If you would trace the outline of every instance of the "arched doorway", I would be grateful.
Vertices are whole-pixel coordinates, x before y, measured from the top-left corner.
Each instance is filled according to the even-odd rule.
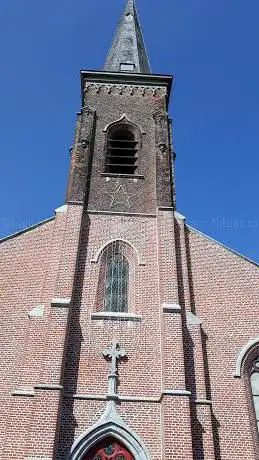
[[[113,437],[109,437],[104,439],[94,446],[83,458],[83,460],[134,460],[134,458],[130,452],[119,442]]]

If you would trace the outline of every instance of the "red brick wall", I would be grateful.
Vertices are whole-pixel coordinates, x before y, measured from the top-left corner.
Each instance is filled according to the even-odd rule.
[[[41,366],[44,355],[44,331],[42,318],[29,318],[27,313],[38,305],[45,304],[45,280],[48,267],[52,233],[54,225],[54,220],[33,230],[1,243],[0,247],[1,273],[1,331],[0,338],[1,360],[0,391],[2,414],[0,421],[0,435],[1,439],[0,446],[0,453],[5,444],[3,440],[8,437],[16,424],[21,411],[21,421],[25,418],[24,407],[27,413],[32,403],[29,397],[23,404],[20,410],[18,401],[13,405],[11,392],[19,388],[31,388],[39,378]],[[12,452],[15,444],[12,445]],[[12,412],[9,414],[10,407]]]
[[[0,248],[5,269],[1,324],[6,336],[2,336],[1,383],[2,422],[1,431],[1,458],[20,460],[35,456],[65,460],[75,440],[98,421],[105,408],[110,364],[103,357],[101,352],[115,337],[126,350],[128,358],[119,364],[119,395],[126,397],[154,397],[154,401],[121,401],[118,410],[124,420],[140,437],[154,460],[189,460],[196,459],[235,460],[240,457],[245,460],[257,460],[255,434],[245,379],[234,379],[236,358],[245,344],[257,336],[256,319],[258,304],[258,268],[250,263],[196,232],[184,227],[180,220],[175,227],[170,211],[161,211],[157,217],[103,215],[93,214],[84,217],[81,229],[79,253],[77,249],[81,219],[81,206],[69,206],[68,211],[57,216],[56,220],[1,244]],[[96,255],[101,247],[115,238],[128,241],[135,252],[135,268],[134,305],[130,305],[130,312],[142,316],[142,321],[132,322],[91,319],[95,306],[100,260],[96,262]],[[39,383],[64,384],[64,393],[60,400],[59,391],[35,389],[35,397],[11,396],[12,390],[32,388]],[[49,307],[52,297],[68,297],[73,287],[73,296],[68,332],[66,310]],[[44,318],[29,319],[26,312],[39,304],[45,304]],[[160,396],[163,390],[188,390],[192,392],[191,405],[188,396]],[[183,314],[163,312],[162,304],[177,304],[179,298]],[[187,311],[191,311],[203,321],[201,325],[189,325]],[[195,399],[211,399],[212,405],[198,403]],[[84,395],[85,399],[74,399],[72,395]],[[91,394],[104,400],[89,400]]]
[[[248,402],[244,376],[240,379],[234,378],[236,360],[242,348],[252,339],[258,338],[258,325],[255,319],[258,315],[259,299],[258,295],[259,275],[258,267],[221,246],[215,242],[192,230],[187,230],[186,242],[189,247],[190,278],[192,297],[192,309],[199,318],[203,321],[202,326],[204,349],[205,368],[207,375],[207,390],[212,400],[213,422],[216,438],[220,439],[217,449],[217,458],[232,460],[239,458],[246,459],[253,459],[258,458],[258,446],[255,454],[252,435],[254,431],[249,416],[252,407]]]

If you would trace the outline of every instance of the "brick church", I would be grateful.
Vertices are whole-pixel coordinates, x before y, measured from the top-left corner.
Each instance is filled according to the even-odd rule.
[[[134,1],[128,0],[103,71],[81,71],[82,107],[77,116],[75,140],[71,152],[71,164],[65,205],[56,209],[54,217],[1,240],[1,375],[0,460],[259,460],[259,333],[258,329],[259,295],[259,274],[257,264],[190,227],[176,207],[172,124],[168,114],[172,76],[152,74]]]

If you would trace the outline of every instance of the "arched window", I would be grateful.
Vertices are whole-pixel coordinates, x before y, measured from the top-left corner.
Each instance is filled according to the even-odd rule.
[[[117,312],[128,312],[128,296],[129,274],[129,263],[126,257],[122,253],[116,252],[108,255],[106,269],[105,288],[105,292],[104,307],[106,311]]]
[[[134,460],[134,458],[130,452],[120,443],[113,438],[110,437],[103,440],[89,451],[86,455],[83,460]]]
[[[108,133],[107,145],[106,164],[106,172],[110,173],[119,174],[134,174],[138,166],[138,158],[137,154],[139,147],[139,142],[136,138],[133,130],[130,125],[125,124],[121,125],[116,125],[111,128]]]
[[[251,388],[253,399],[254,406],[258,433],[259,431],[259,357],[257,357],[257,358],[253,360],[250,377]]]

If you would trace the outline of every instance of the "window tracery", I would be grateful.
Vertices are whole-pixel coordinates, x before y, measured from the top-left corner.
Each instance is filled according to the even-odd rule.
[[[99,270],[95,302],[95,311],[99,312],[103,311],[110,312],[123,313],[134,312],[136,273],[136,256],[132,247],[122,240],[114,240],[104,247],[99,257]]]
[[[108,257],[107,265],[106,270],[106,276],[105,297],[104,306],[106,311],[117,312],[127,312],[128,308],[128,295],[129,273],[129,262],[123,254],[119,252],[112,253]]]
[[[89,451],[83,460],[134,460],[134,458],[131,454],[123,445],[113,438],[106,438],[99,443]]]

